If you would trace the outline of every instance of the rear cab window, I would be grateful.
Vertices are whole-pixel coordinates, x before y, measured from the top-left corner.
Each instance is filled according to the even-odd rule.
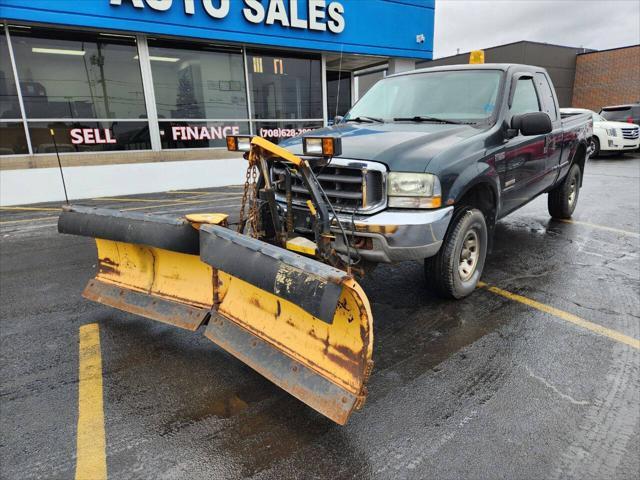
[[[556,121],[558,118],[557,111],[557,107],[551,86],[547,77],[544,73],[538,72],[534,75],[536,85],[541,96],[543,111],[547,113],[552,121]]]

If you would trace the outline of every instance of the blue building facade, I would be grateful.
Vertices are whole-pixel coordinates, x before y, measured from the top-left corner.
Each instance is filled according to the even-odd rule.
[[[161,150],[223,148],[225,135],[232,132],[261,134],[275,141],[327,123],[336,114],[343,114],[357,97],[359,76],[384,69],[390,61],[431,60],[433,44],[434,0],[28,0],[0,0],[0,19],[4,22],[0,45],[0,155],[38,155],[52,152],[50,132],[53,128],[63,152],[72,153],[129,150]]]

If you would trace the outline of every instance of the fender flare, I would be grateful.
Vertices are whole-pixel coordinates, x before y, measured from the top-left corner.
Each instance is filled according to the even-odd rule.
[[[580,183],[580,187],[582,187],[584,179],[584,172],[586,167],[587,157],[587,153],[589,149],[588,139],[583,137],[578,143],[569,163],[569,170],[571,166],[577,163],[579,165],[581,172]],[[584,151],[582,155],[578,155],[580,151]],[[594,134],[593,136],[598,136]]]
[[[466,194],[473,188],[481,184],[487,185],[493,193],[495,198],[496,220],[501,207],[501,199],[498,174],[494,167],[487,163],[481,162],[466,168],[455,180],[448,193],[448,197],[446,201],[446,205],[454,205]]]

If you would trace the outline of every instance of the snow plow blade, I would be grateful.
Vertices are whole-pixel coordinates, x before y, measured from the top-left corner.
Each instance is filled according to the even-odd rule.
[[[83,294],[87,298],[112,307],[193,331],[204,325],[206,337],[300,400],[337,423],[345,424],[352,412],[363,405],[366,394],[366,383],[372,367],[373,332],[371,312],[367,298],[358,284],[344,272],[314,260],[213,224],[195,224],[183,219],[74,206],[65,207],[59,221],[59,232],[96,238],[99,260],[98,273],[88,284]]]

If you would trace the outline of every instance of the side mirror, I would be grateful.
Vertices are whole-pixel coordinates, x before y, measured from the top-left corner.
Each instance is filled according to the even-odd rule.
[[[551,133],[553,129],[551,120],[548,114],[544,112],[532,112],[513,116],[511,120],[511,129],[517,132],[518,131],[525,136],[541,135]]]
[[[341,123],[344,117],[337,115],[339,116],[335,116],[333,120],[333,125],[335,125]]]

